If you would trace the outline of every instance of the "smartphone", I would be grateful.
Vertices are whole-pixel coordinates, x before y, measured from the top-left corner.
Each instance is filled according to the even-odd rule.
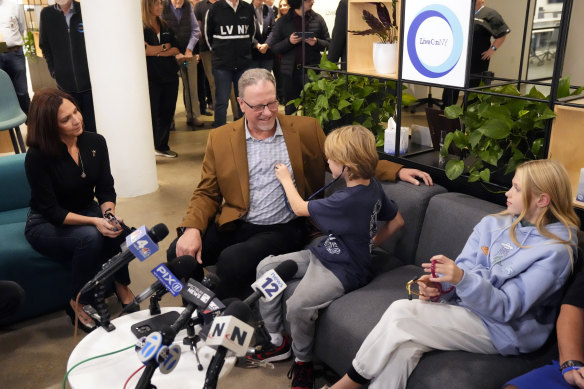
[[[131,330],[134,335],[139,339],[148,335],[153,332],[162,330],[164,326],[169,326],[175,322],[179,316],[179,313],[175,311],[170,311],[160,315],[154,316],[146,320],[136,323],[131,326]]]
[[[306,32],[296,32],[294,33],[295,35],[304,39],[310,38],[314,38],[316,33],[312,32],[304,31]]]

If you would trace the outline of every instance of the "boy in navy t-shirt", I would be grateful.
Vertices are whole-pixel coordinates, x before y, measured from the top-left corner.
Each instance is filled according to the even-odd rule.
[[[318,311],[346,293],[365,285],[372,279],[371,248],[381,243],[401,227],[404,222],[394,202],[387,198],[379,182],[373,178],[378,159],[374,136],[368,129],[358,125],[340,127],[326,137],[324,149],[333,177],[345,179],[346,189],[338,191],[323,199],[304,201],[296,190],[289,171],[284,164],[275,165],[275,173],[284,189],[292,210],[298,216],[310,216],[319,229],[328,236],[317,245],[307,250],[265,258],[257,267],[258,278],[267,271],[274,268],[283,261],[294,260],[299,267],[294,279],[301,279],[294,293],[287,301],[287,319],[290,325],[292,339],[283,336],[283,320],[281,308],[281,295],[269,302],[260,302],[260,310],[266,328],[270,334],[272,347],[264,347],[252,357],[266,361],[279,361],[289,358],[293,349],[295,356],[295,362],[289,374],[293,388],[313,388],[312,351],[315,326]],[[377,220],[389,221],[377,232]]]

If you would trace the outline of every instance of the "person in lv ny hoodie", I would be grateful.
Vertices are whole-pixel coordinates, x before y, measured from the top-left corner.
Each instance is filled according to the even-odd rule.
[[[433,350],[460,350],[475,353],[511,355],[531,352],[541,347],[552,331],[562,295],[563,287],[571,272],[577,245],[576,230],[579,226],[579,220],[572,207],[572,193],[569,179],[563,165],[549,159],[525,162],[517,170],[510,189],[507,193],[507,210],[499,214],[486,216],[477,224],[458,258],[454,261],[443,255],[435,255],[423,266],[425,273],[418,281],[420,295],[418,300],[398,300],[391,305],[364,341],[355,358],[349,371],[332,389],[357,388],[369,381],[369,388],[405,388],[409,376],[424,353]]]

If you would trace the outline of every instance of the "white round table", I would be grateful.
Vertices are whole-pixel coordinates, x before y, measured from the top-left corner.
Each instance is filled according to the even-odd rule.
[[[67,377],[72,388],[89,389],[117,388],[122,389],[126,381],[142,364],[138,359],[137,354],[133,347],[118,353],[89,361],[78,366]],[[75,348],[68,359],[67,370],[83,360],[122,349],[136,344],[138,338],[130,331],[131,325],[150,318],[149,310],[142,311],[126,315],[113,320],[116,329],[111,332],[105,331],[101,326],[83,338]],[[183,329],[177,335],[174,343],[181,345],[182,352],[181,357],[175,369],[168,374],[161,374],[157,368],[150,382],[160,389],[203,388],[206,371],[215,350],[198,342],[198,349],[199,358],[204,369],[199,372],[194,352],[190,351],[190,347],[182,343],[187,331]],[[236,361],[236,357],[227,357],[219,378],[229,373]],[[134,375],[126,387],[134,389],[144,369]],[[162,314],[171,310],[182,312],[183,307],[162,307]]]

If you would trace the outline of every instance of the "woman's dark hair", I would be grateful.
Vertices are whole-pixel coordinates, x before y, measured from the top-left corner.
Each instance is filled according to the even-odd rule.
[[[301,8],[302,4],[304,0],[288,0],[288,4],[290,8],[290,10],[293,10]]]
[[[27,122],[27,130],[26,143],[28,147],[35,147],[39,149],[43,155],[50,157],[54,157],[58,156],[63,145],[59,135],[58,115],[58,111],[64,100],[68,100],[78,107],[74,99],[68,94],[58,89],[52,88],[43,88],[35,93],[29,107]]]

